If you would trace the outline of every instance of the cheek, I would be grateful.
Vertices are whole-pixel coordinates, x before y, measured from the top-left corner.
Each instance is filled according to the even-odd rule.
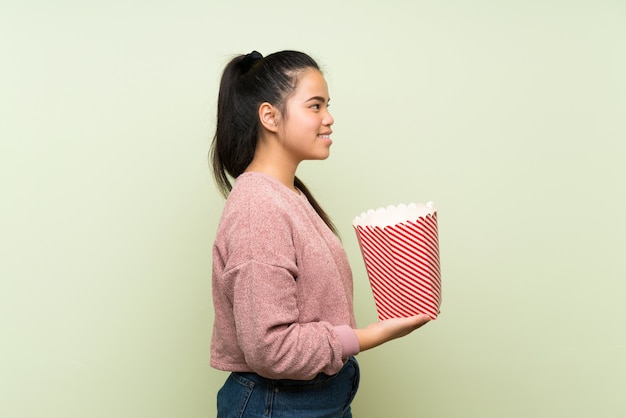
[[[295,133],[300,133],[304,135],[308,135],[313,131],[317,131],[320,125],[320,121],[313,117],[307,116],[309,117],[304,117],[296,117],[291,120],[290,129]]]
[[[315,116],[316,117],[311,116],[307,118],[306,122],[303,122],[309,127],[312,129],[316,129],[316,130],[321,126],[322,122],[322,118]]]

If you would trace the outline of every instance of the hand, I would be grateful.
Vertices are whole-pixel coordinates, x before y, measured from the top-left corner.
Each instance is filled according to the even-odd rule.
[[[430,316],[423,314],[405,318],[393,318],[374,323],[363,329],[355,329],[360,346],[361,351],[368,350],[391,340],[405,336],[424,325],[430,321]]]

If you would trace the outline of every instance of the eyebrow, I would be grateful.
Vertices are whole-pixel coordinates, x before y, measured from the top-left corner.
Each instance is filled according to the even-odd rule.
[[[305,103],[308,102],[316,100],[321,102],[326,103],[326,99],[324,97],[318,96],[314,96],[305,101]],[[330,98],[328,98],[328,102],[330,102]]]

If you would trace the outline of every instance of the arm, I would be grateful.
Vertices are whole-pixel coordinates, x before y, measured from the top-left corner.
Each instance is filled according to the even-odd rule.
[[[269,378],[311,379],[318,373],[335,374],[342,366],[343,349],[341,336],[333,325],[323,321],[300,323],[295,281],[290,271],[282,267],[251,261],[228,273],[228,278],[232,285],[232,302],[235,316],[237,340],[248,365],[256,372]]]
[[[361,351],[368,350],[391,340],[405,336],[429,322],[430,318],[424,314],[418,315],[406,318],[394,318],[374,323],[365,328],[355,330],[359,343]]]

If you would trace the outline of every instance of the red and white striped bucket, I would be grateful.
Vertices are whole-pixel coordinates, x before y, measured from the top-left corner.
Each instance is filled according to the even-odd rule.
[[[406,317],[418,314],[426,314],[432,319],[437,319],[441,302],[441,278],[438,236],[437,213],[435,206],[431,201],[425,204],[396,205],[366,212],[355,218],[353,222],[371,286],[379,319],[381,320],[398,317]]]

